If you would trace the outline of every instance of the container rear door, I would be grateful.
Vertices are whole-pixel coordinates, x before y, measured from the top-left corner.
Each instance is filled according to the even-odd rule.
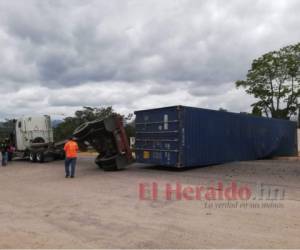
[[[136,111],[136,136],[135,149],[137,162],[168,166],[178,166],[179,162],[180,130],[179,112],[176,107],[166,108],[143,111]]]

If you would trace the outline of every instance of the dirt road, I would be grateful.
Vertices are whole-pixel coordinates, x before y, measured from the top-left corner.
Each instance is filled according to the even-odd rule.
[[[14,162],[5,168],[0,167],[0,248],[7,248],[300,248],[300,162],[283,160],[234,163],[182,171],[170,171],[160,168],[142,166],[135,164],[125,171],[115,172],[104,172],[96,167],[91,158],[83,158],[79,160],[76,179],[64,179],[63,162],[48,163],[43,165],[24,162]],[[215,186],[221,181],[225,188],[233,182],[240,188],[246,186],[251,192],[251,198],[246,202],[240,199],[236,201],[210,201],[203,197],[199,201],[193,192],[199,187]],[[139,188],[141,183],[145,183],[144,199],[154,194],[147,189],[153,182],[157,184],[157,200],[139,200]],[[181,187],[181,201],[172,191],[170,200],[166,199],[167,187],[176,188],[176,184]],[[273,201],[265,199],[269,191],[275,192],[277,199]],[[216,187],[215,191],[223,191]],[[263,200],[256,198],[261,196]]]

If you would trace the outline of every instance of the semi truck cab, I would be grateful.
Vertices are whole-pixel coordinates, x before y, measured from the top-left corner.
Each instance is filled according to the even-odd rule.
[[[20,151],[24,151],[29,148],[35,143],[54,143],[53,136],[53,129],[52,129],[50,116],[44,115],[45,116],[33,117],[23,117],[15,121],[15,132],[16,148]]]
[[[41,162],[64,158],[63,143],[65,142],[57,143],[54,142],[53,131],[50,116],[46,115],[42,116],[37,116],[23,117],[15,120],[15,127],[14,132],[12,137],[12,141],[16,149],[15,156],[22,158],[29,158],[30,161],[35,162]]]

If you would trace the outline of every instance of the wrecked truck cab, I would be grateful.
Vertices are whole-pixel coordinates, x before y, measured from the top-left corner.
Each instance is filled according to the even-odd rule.
[[[123,124],[123,117],[116,115],[109,117],[102,120],[96,120],[91,122],[87,122],[83,124],[74,131],[73,136],[76,137],[79,143],[87,143],[95,149],[99,154],[95,161],[97,165],[105,170],[110,171],[119,170],[124,169],[127,165],[131,163],[132,159],[132,155]]]

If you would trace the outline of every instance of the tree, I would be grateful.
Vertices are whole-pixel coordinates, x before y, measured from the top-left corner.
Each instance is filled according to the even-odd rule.
[[[260,109],[258,105],[254,105],[252,110],[252,114],[258,116],[262,117],[260,116],[262,116],[262,112],[261,107]]]
[[[83,107],[83,109],[75,112],[75,118],[77,119],[80,124],[98,119],[103,119],[114,114],[117,114],[110,105],[109,107]]]
[[[59,141],[67,139],[68,137],[72,135],[74,131],[80,124],[78,120],[74,117],[66,117],[63,122],[62,122],[55,127],[54,130],[54,137],[55,141]]]
[[[129,122],[125,125],[125,129],[128,139],[131,137],[135,137],[136,133],[134,132],[136,132],[135,127],[135,120]]]
[[[6,139],[10,139],[12,132],[13,134],[15,124],[15,120],[11,119],[5,119],[5,121],[0,123],[0,141],[4,141]]]
[[[300,106],[299,105],[298,99],[300,95],[300,43],[285,47],[277,51],[269,52],[254,60],[245,80],[235,82],[237,87],[244,87],[247,93],[254,96],[258,101],[251,105],[253,108],[252,114],[261,115],[263,114],[268,117],[287,119],[289,119],[291,115],[295,115]]]

